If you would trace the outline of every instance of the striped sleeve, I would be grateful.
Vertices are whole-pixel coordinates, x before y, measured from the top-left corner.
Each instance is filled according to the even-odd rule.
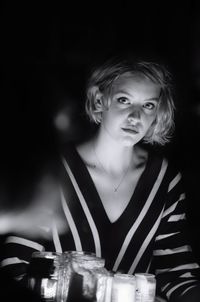
[[[17,235],[12,236],[12,235],[6,238],[2,248],[1,255],[0,268],[2,273],[5,273],[14,279],[18,281],[22,280],[26,273],[27,267],[28,263],[29,264],[32,253],[36,251],[44,251],[44,246],[41,244],[29,239],[23,238]]]
[[[181,174],[179,173],[173,177],[169,184],[168,188],[166,205],[162,217],[161,222],[155,242],[155,247],[153,253],[153,265],[157,279],[157,283],[162,295],[170,301],[183,297],[188,292],[200,286],[200,269],[199,264],[195,261],[189,241],[187,230],[186,211],[185,204],[186,206],[186,199],[181,180]]]

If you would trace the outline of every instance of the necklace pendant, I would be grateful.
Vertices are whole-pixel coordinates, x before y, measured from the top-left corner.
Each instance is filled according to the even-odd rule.
[[[128,172],[132,162],[132,160],[131,160],[128,167],[125,172],[122,176],[120,181],[118,185],[116,186],[118,187],[114,187],[114,193],[116,193],[120,187],[126,176]],[[96,153],[94,145],[93,144],[93,149],[95,157],[96,157],[97,161],[104,172],[106,174],[109,176],[110,176],[99,159]],[[96,166],[94,163],[93,168],[97,168],[97,164]]]

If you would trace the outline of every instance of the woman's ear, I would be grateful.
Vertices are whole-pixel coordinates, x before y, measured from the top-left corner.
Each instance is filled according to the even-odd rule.
[[[101,93],[98,86],[94,86],[90,88],[90,92],[93,97],[95,107],[97,111],[103,111],[103,105],[104,107],[103,100],[103,93]]]

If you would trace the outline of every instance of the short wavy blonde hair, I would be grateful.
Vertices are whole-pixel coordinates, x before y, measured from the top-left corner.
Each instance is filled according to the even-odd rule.
[[[175,107],[172,95],[172,80],[171,75],[167,69],[162,65],[154,62],[140,61],[133,61],[129,59],[127,60],[110,60],[106,62],[92,72],[87,84],[85,110],[91,121],[97,124],[101,123],[102,109],[97,109],[93,87],[98,87],[99,91],[105,95],[110,96],[112,92],[113,85],[120,76],[128,72],[134,75],[139,75],[145,77],[160,86],[161,90],[157,111],[156,118],[143,140],[146,143],[163,145],[170,141],[174,128],[174,113]],[[109,103],[104,104],[105,110],[109,108]]]

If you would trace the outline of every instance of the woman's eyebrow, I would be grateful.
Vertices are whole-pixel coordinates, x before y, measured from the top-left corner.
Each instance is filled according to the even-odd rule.
[[[153,98],[145,99],[145,101],[157,101],[158,103],[159,99],[160,98],[154,97]]]
[[[128,93],[129,92],[122,90],[120,90],[116,92],[116,96],[118,94],[125,94],[130,96],[131,98],[132,96],[132,94]]]

